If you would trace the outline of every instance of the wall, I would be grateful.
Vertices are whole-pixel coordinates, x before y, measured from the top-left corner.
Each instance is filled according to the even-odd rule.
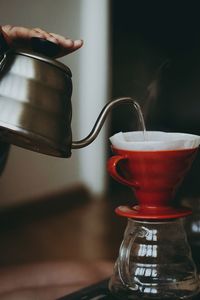
[[[73,54],[61,59],[62,62],[69,66],[73,74],[73,94],[72,98],[73,114],[72,126],[73,136],[76,140],[83,137],[89,133],[88,131],[100,110],[105,103],[107,98],[107,74],[108,41],[107,37],[108,27],[108,1],[88,0],[58,0],[60,1],[46,0],[41,1],[19,0],[14,1],[8,0],[0,0],[0,14],[1,24],[8,24],[31,27],[40,27],[49,31],[66,35],[74,39],[79,38],[84,39],[85,43],[84,48]],[[97,142],[85,149],[83,154],[82,150],[74,150],[71,159],[53,158],[12,146],[6,168],[0,179],[1,205],[9,205],[16,203],[27,201],[32,198],[40,196],[81,183],[89,187],[90,190],[95,193],[103,193],[105,186],[105,142],[104,138],[105,134],[105,129],[100,135]],[[99,161],[98,172],[96,172],[96,162]],[[98,30],[104,24],[102,32]],[[94,18],[90,18],[91,14]]]
[[[200,129],[199,122],[200,118],[200,43],[199,35],[200,27],[199,9],[197,2],[192,5],[182,2],[181,4],[175,1],[163,6],[163,1],[138,1],[124,0],[122,6],[120,1],[112,0],[112,15],[113,41],[112,64],[113,75],[112,96],[129,95],[135,97],[142,107],[145,117],[146,126],[147,130],[157,130],[194,133],[200,135]],[[200,183],[199,179],[200,167],[200,154],[199,152],[194,163],[184,182],[178,190],[177,197],[199,197],[200,193]],[[132,121],[136,119],[134,114],[130,110],[128,106],[127,109],[120,107],[120,111],[115,110],[112,116],[111,127],[112,133],[120,130],[127,131],[138,129],[133,126]],[[119,190],[128,188],[120,185],[111,179],[110,190],[119,193]]]

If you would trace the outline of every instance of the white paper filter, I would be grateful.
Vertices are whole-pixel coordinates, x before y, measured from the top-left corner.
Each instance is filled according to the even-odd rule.
[[[110,137],[110,141],[115,148],[127,150],[169,150],[188,149],[197,148],[200,143],[200,136],[191,134],[169,132],[155,131],[146,131],[145,133],[142,131],[133,131],[131,132],[120,132]]]

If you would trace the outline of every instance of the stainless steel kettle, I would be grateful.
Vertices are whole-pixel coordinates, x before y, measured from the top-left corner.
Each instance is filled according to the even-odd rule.
[[[49,155],[61,157],[71,157],[71,149],[81,148],[90,144],[97,136],[102,126],[109,111],[115,106],[121,103],[136,103],[131,97],[118,98],[108,103],[101,112],[93,128],[88,136],[82,140],[78,141],[72,141],[71,123],[72,115],[71,94],[72,96],[72,75],[70,69],[63,64],[51,58],[54,55],[56,44],[36,38],[32,38],[34,52],[22,51],[1,47],[0,70],[0,140],[4,142]]]

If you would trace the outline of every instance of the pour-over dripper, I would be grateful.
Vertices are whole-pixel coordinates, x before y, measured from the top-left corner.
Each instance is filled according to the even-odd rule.
[[[173,207],[173,199],[176,191],[190,167],[196,155],[200,141],[200,137],[195,135],[178,133],[150,132],[145,132],[119,133],[110,138],[112,145],[112,149],[115,155],[110,158],[108,162],[108,170],[112,177],[121,183],[130,186],[133,190],[138,201],[138,205],[131,207],[121,206],[116,209],[117,213],[124,216],[132,218],[145,220],[160,219],[171,219],[185,216],[191,213],[190,209],[178,208]]]
[[[116,209],[117,214],[128,217],[128,223],[120,249],[118,258],[116,262],[113,275],[110,280],[109,284],[109,288],[112,294],[118,299],[122,300],[129,299],[138,300],[142,299],[165,300],[191,299],[199,293],[199,280],[195,265],[192,258],[190,248],[187,241],[181,217],[186,216],[192,212],[188,209],[173,207],[173,200],[176,190],[181,183],[185,175],[189,169],[197,152],[200,141],[200,137],[198,136],[187,134],[156,132],[134,132],[125,134],[119,133],[111,138],[112,148],[115,155],[108,160],[108,171],[116,180],[131,187],[134,191],[136,197],[138,201],[138,205],[131,207],[121,206]]]

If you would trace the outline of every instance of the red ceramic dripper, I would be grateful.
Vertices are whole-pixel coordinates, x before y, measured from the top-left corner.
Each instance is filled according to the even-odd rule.
[[[173,206],[173,199],[176,191],[190,167],[199,148],[175,150],[148,150],[142,151],[140,150],[134,151],[112,148],[115,155],[110,158],[107,165],[109,173],[115,180],[132,188],[138,201],[138,205],[131,207],[121,206],[116,209],[117,214],[131,218],[145,220],[155,220],[179,218],[191,214],[191,210],[183,208],[177,208]]]

